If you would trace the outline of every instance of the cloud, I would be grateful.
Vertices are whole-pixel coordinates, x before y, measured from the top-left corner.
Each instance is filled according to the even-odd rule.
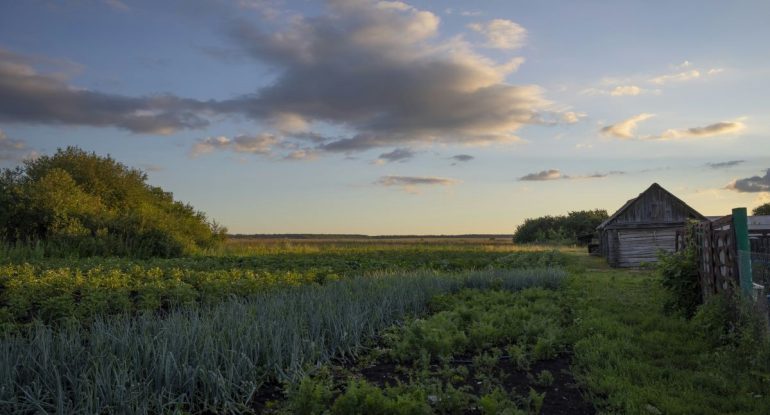
[[[119,0],[103,0],[103,3],[115,10],[121,11],[122,12],[126,12],[130,11],[130,9],[126,4]]]
[[[411,159],[415,156],[415,152],[408,148],[397,148],[390,152],[380,154],[377,160],[378,164],[390,162],[403,162],[407,161]]]
[[[460,182],[454,179],[435,177],[405,176],[384,176],[376,181],[376,183],[385,186],[401,186],[424,185],[437,185],[446,186],[456,184]]]
[[[29,150],[29,148],[23,140],[15,139],[10,138],[3,130],[0,130],[0,161],[18,161],[26,158],[35,157],[37,153]]]
[[[300,149],[298,150],[294,150],[287,154],[284,158],[286,160],[314,160],[318,158],[318,151],[310,149]]]
[[[681,64],[674,67],[679,72],[677,72],[656,76],[648,80],[651,84],[662,85],[674,82],[684,82],[703,78],[708,76],[712,76],[720,73],[725,70],[721,68],[712,68],[707,70],[697,69],[686,69],[693,67],[692,63],[688,61],[685,61]]]
[[[741,192],[770,192],[770,169],[767,169],[764,176],[755,176],[739,179],[732,182],[725,188]]]
[[[455,161],[454,165],[457,163],[463,163],[468,162],[474,159],[475,157],[471,155],[465,154],[460,154],[450,157],[450,159]]]
[[[446,187],[455,185],[460,183],[460,181],[455,179],[439,177],[409,176],[383,176],[373,183],[377,185],[387,187],[398,187],[407,192],[412,193],[418,193],[418,187],[430,187],[441,186]]]
[[[670,129],[657,136],[645,137],[647,139],[670,140],[692,138],[703,138],[724,135],[733,135],[745,130],[745,124],[739,121],[729,121],[727,122],[720,122],[701,127],[695,127],[683,129]]]
[[[580,92],[580,94],[593,96],[598,95],[603,95],[616,97],[627,96],[635,96],[645,94],[659,94],[662,92],[658,89],[648,89],[640,87],[636,85],[628,85],[624,84],[615,86],[608,89],[606,88],[597,88],[593,87],[585,89]],[[605,83],[609,83],[622,82],[622,80],[617,80],[611,79],[609,80],[604,80]]]
[[[627,173],[623,171],[616,171],[600,172],[583,175],[566,175],[556,168],[528,174],[519,178],[518,181],[538,181],[561,180],[595,179],[619,175],[624,175]]]
[[[160,165],[148,163],[140,163],[138,166],[145,171],[150,172],[157,172],[164,171],[165,169],[166,168]]]
[[[700,78],[701,74],[700,71],[694,69],[686,71],[670,74],[661,75],[650,79],[649,82],[654,84],[661,85],[671,82],[676,82],[687,81],[695,79]]]
[[[81,88],[73,84],[71,74],[43,69],[53,65],[44,58],[27,56],[0,49],[0,122],[120,128],[138,134],[172,134],[182,130],[201,129],[220,117],[244,117],[259,124],[263,134],[272,134],[279,142],[272,147],[293,151],[303,148],[309,153],[338,152],[348,153],[378,148],[400,148],[448,144],[477,145],[520,142],[517,131],[527,125],[545,125],[548,118],[574,121],[580,114],[555,111],[539,86],[512,83],[510,76],[525,60],[520,56],[501,62],[479,54],[463,36],[440,37],[440,19],[432,13],[400,2],[330,0],[319,14],[307,18],[288,14],[247,13],[249,18],[262,15],[263,21],[230,20],[226,28],[233,51],[270,67],[275,77],[267,86],[220,101],[189,99],[172,95],[128,96]],[[510,21],[494,20],[478,27],[489,33],[490,42],[509,49],[523,42],[527,31]],[[211,137],[196,142],[191,154],[244,149],[245,143],[224,143]],[[238,6],[260,9],[266,2],[242,0]],[[320,128],[337,130],[339,135],[330,136],[319,133]]]
[[[202,128],[209,122],[198,114],[208,106],[198,101],[183,99],[170,95],[161,95],[145,97],[129,97],[86,90],[69,85],[66,80],[75,65],[54,60],[19,54],[0,48],[0,121],[34,124],[58,124],[121,128],[135,133],[170,134],[181,129]],[[54,66],[56,70],[63,68],[65,72],[39,73],[35,66]]]
[[[449,15],[456,14],[466,17],[475,17],[479,16],[483,14],[481,11],[475,10],[457,10],[452,8],[448,8],[444,10],[445,14]]]
[[[705,164],[709,167],[713,169],[723,169],[732,167],[745,163],[745,160],[731,160],[733,161],[719,162],[713,162]]]
[[[614,87],[610,92],[610,96],[635,96],[640,94],[644,91],[640,87],[632,85],[625,85],[621,86]]]
[[[535,173],[531,173],[521,177],[517,180],[522,181],[541,181],[552,180],[563,179],[564,177],[560,171],[561,170],[551,169],[549,170],[545,170]]]
[[[581,112],[577,112],[569,111],[561,114],[561,120],[565,123],[569,124],[573,124],[579,122],[581,118],[585,118],[587,114]]]
[[[243,114],[257,121],[270,120],[278,114],[293,114],[311,127],[319,123],[334,126],[351,133],[344,137],[326,138],[317,143],[318,150],[334,152],[352,152],[381,147],[405,147],[417,144],[458,144],[475,145],[520,141],[515,132],[525,125],[542,123],[542,113],[549,111],[550,105],[539,86],[509,84],[507,77],[523,62],[521,57],[505,62],[496,62],[475,52],[471,44],[459,36],[444,41],[439,35],[440,20],[435,14],[400,3],[338,0],[329,2],[325,12],[311,18],[289,18],[278,32],[265,32],[260,25],[240,20],[231,27],[230,36],[249,56],[274,68],[277,74],[275,82],[253,93],[218,103],[218,111]],[[489,27],[515,29],[505,23],[495,23]]]
[[[273,146],[279,144],[279,139],[275,135],[264,133],[252,136],[248,135],[239,135],[231,139],[224,136],[208,137],[198,140],[194,145],[190,152],[190,157],[195,157],[212,152],[216,150],[227,150],[238,153],[265,155],[270,155]]]
[[[522,26],[512,21],[504,19],[495,19],[485,23],[477,23],[469,24],[468,28],[483,35],[486,39],[486,46],[491,48],[504,49],[517,49],[522,47],[526,43],[527,31]]]
[[[607,136],[611,136],[623,139],[629,139],[634,138],[634,134],[638,123],[648,119],[654,116],[654,114],[642,113],[617,123],[603,127],[600,131],[603,134]]]

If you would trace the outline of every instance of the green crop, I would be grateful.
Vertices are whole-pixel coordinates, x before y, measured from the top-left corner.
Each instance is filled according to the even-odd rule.
[[[162,315],[151,313],[105,317],[97,316],[88,324],[75,320],[56,326],[34,323],[29,327],[0,335],[0,413],[54,412],[59,413],[157,413],[214,411],[238,413],[245,412],[255,392],[269,379],[296,381],[309,369],[336,359],[353,359],[379,331],[409,317],[424,314],[432,297],[470,287],[489,288],[496,285],[512,290],[536,286],[558,286],[565,277],[564,272],[550,268],[512,271],[491,271],[442,275],[426,272],[397,275],[377,275],[333,281],[323,285],[305,285],[261,292],[247,298],[230,298],[216,305],[196,305],[171,309]]]

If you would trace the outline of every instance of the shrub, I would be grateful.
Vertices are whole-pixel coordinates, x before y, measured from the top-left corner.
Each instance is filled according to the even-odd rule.
[[[694,315],[698,307],[703,301],[701,288],[698,274],[696,254],[694,248],[690,246],[684,250],[674,253],[661,253],[657,267],[662,279],[662,283],[671,296],[664,306],[668,312],[680,312],[689,318]]]
[[[715,349],[726,351],[725,355],[731,356],[741,363],[735,366],[770,369],[770,340],[766,318],[756,309],[753,303],[736,292],[726,291],[711,298],[699,308],[692,321],[705,338]]]
[[[0,238],[7,244],[19,246],[42,247],[48,256],[126,255],[136,257],[171,257],[208,249],[222,241],[226,230],[187,204],[174,200],[172,194],[147,183],[148,176],[141,171],[122,164],[109,157],[102,157],[74,147],[59,150],[53,155],[25,161],[23,166],[12,170],[6,169],[0,172]]]
[[[593,210],[569,212],[566,216],[547,216],[526,219],[524,223],[518,226],[513,237],[513,242],[518,243],[567,243],[576,244],[578,235],[593,234],[597,226],[609,217],[606,210]]]

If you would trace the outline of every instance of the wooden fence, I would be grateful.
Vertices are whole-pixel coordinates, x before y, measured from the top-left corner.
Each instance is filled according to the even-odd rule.
[[[755,253],[770,254],[770,231],[764,230],[751,232],[746,225],[746,216],[736,221],[735,215],[728,215],[713,221],[708,220],[692,224],[687,228],[682,228],[676,231],[676,250],[682,250],[689,244],[693,244],[698,261],[698,271],[703,292],[704,299],[723,291],[741,288],[744,293],[748,294],[752,293],[752,271],[750,254]],[[743,228],[736,230],[737,225],[743,220]],[[745,215],[745,209],[740,209],[739,213]],[[739,233],[743,239],[739,242]],[[740,251],[744,253],[743,257],[740,256]],[[742,276],[741,269],[746,274]],[[739,211],[735,208],[734,213]]]
[[[690,229],[681,229],[677,231],[677,249],[682,249],[689,243],[693,243],[698,261],[698,271],[704,298],[726,290],[733,289],[739,285],[739,264],[737,247],[732,214],[713,221],[705,221],[690,225]]]

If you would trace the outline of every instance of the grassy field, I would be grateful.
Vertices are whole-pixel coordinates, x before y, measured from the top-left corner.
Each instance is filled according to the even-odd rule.
[[[0,305],[5,323],[0,339],[0,413],[214,413],[381,414],[590,414],[594,413],[663,414],[770,413],[770,346],[762,335],[728,341],[713,334],[721,321],[713,306],[690,320],[663,312],[667,297],[654,270],[614,270],[576,248],[520,247],[499,241],[454,239],[440,242],[406,241],[297,240],[237,241],[210,255],[167,260],[6,258],[0,269]]]

